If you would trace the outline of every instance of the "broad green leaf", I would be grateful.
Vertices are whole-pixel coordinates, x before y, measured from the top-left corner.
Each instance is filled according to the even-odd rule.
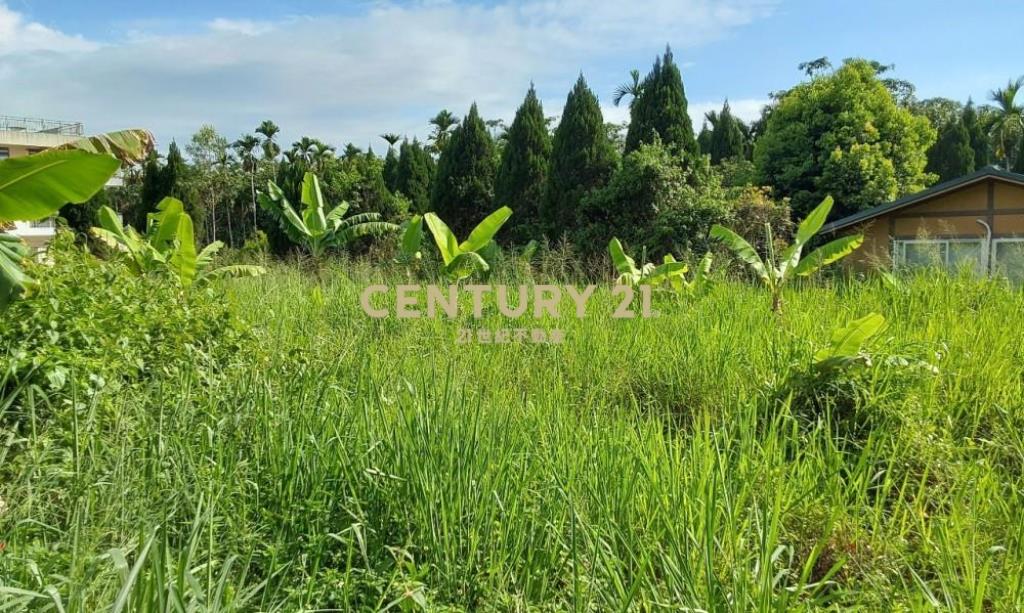
[[[783,280],[791,270],[795,268],[799,263],[802,254],[802,250],[805,244],[802,242],[795,240],[781,254],[779,260],[779,265],[777,277],[779,281]]]
[[[489,278],[490,274],[496,267],[501,253],[501,249],[497,242],[492,240],[476,251],[487,264],[488,268],[483,273],[482,277]]]
[[[419,215],[414,215],[407,223],[401,239],[400,248],[403,255],[408,258],[414,258],[419,253],[422,240],[422,226],[423,218]]]
[[[485,272],[489,270],[489,266],[485,260],[477,252],[472,251],[458,254],[445,268],[446,274],[453,279],[460,280],[468,277],[477,271]]]
[[[731,230],[715,223],[710,232],[711,236],[721,241],[740,259],[749,265],[763,282],[770,285],[772,281],[766,268],[764,263],[754,249],[747,241]]]
[[[219,241],[214,241],[202,249],[197,256],[197,270],[200,274],[211,264],[215,255],[225,246],[223,242]]]
[[[808,215],[800,224],[796,233],[794,242],[803,245],[807,243],[821,228],[824,224],[833,206],[833,200],[830,196],[826,196],[820,204],[808,214]]]
[[[84,137],[55,148],[64,150],[73,149],[111,156],[117,159],[124,165],[130,165],[143,162],[155,146],[155,139],[149,131],[141,129],[129,129]]]
[[[617,238],[612,238],[609,243],[609,252],[616,270],[622,275],[632,278],[639,279],[641,272],[635,265],[635,260],[626,254],[620,242]]]
[[[680,279],[688,270],[688,265],[683,262],[678,262],[673,261],[667,262],[654,268],[645,278],[645,282],[654,285],[659,285],[667,281]]]
[[[301,220],[294,211],[281,189],[272,181],[267,182],[267,192],[260,192],[258,196],[258,202],[261,208],[273,216],[279,226],[293,243],[300,245],[307,244],[309,235],[304,223],[295,224],[295,220]],[[292,209],[293,215],[289,216],[285,212],[286,207]]]
[[[706,280],[710,275],[711,268],[713,261],[713,256],[710,251],[705,253],[697,268],[695,275],[696,275],[695,280],[700,279]]]
[[[383,220],[380,214],[375,212],[367,212],[354,215],[343,220],[339,229],[343,229],[352,226],[370,222],[379,222]]]
[[[502,226],[509,218],[512,214],[512,210],[508,207],[504,206],[490,214],[473,229],[466,241],[457,246],[460,252],[477,251],[493,239]]]
[[[850,254],[862,244],[864,239],[863,235],[858,234],[843,237],[830,242],[817,249],[801,260],[793,272],[800,276],[808,276],[824,266],[834,262]]]
[[[326,227],[332,230],[337,228],[342,225],[344,216],[348,211],[350,207],[348,202],[343,201],[328,213],[326,217]]]
[[[177,225],[177,245],[168,262],[168,267],[176,273],[180,284],[184,287],[190,287],[195,280],[197,269],[197,255],[195,245],[192,219],[187,215],[182,215]]]
[[[121,219],[114,210],[105,205],[100,208],[98,215],[98,220],[102,228],[114,234],[119,236],[124,234],[124,228]]]
[[[318,178],[313,172],[307,172],[304,176],[302,187],[301,201],[304,206],[302,218],[310,233],[315,235],[322,233],[327,229],[326,220],[324,212],[325,206]]]
[[[127,251],[127,247],[125,246],[121,236],[105,228],[97,227],[90,228],[90,233],[97,239],[112,249],[122,251]]]
[[[158,251],[165,252],[170,248],[173,242],[177,238],[179,224],[185,213],[183,204],[180,200],[170,197],[164,197],[157,206],[157,212],[148,214],[148,226],[147,231],[149,243]]]
[[[433,213],[427,213],[424,218],[430,231],[441,254],[445,266],[448,266],[460,253],[458,242],[456,238],[449,228],[438,216]]]
[[[54,214],[65,204],[85,202],[101,189],[119,167],[118,161],[112,157],[75,150],[51,150],[39,154],[0,161],[0,221],[32,221],[46,218]]]
[[[342,246],[357,238],[368,236],[378,237],[398,229],[397,225],[387,222],[364,222],[344,229],[333,234],[327,244],[333,246]]]
[[[535,240],[530,240],[521,252],[520,257],[523,261],[529,261],[533,258],[537,251],[539,247],[539,243]]]
[[[0,233],[0,309],[5,308],[12,299],[25,288],[33,284],[32,280],[25,274],[21,267],[21,262],[28,256],[28,247],[19,237],[5,233]]]
[[[677,275],[667,279],[671,288],[678,294],[680,294],[689,287],[684,275]],[[673,255],[670,253],[663,256],[663,265],[668,264],[675,263],[676,261]]]
[[[818,363],[837,358],[848,358],[856,356],[860,351],[866,341],[880,331],[886,322],[885,317],[877,313],[872,313],[835,330],[831,335],[830,344],[815,353],[814,360]]]
[[[254,265],[230,265],[203,272],[196,281],[217,278],[229,278],[252,277],[259,276],[267,273],[266,268]]]
[[[286,200],[282,200],[280,204],[283,215],[285,219],[290,225],[297,235],[306,237],[307,239],[315,235],[319,235],[321,233],[315,233],[310,230],[302,218],[300,217]]]

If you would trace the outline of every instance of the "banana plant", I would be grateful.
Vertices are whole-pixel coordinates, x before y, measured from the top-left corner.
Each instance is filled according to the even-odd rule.
[[[18,221],[35,221],[52,216],[65,204],[79,204],[88,200],[100,190],[122,165],[138,162],[150,152],[154,145],[153,135],[144,130],[126,130],[77,139],[58,148],[29,156],[0,160],[0,230]],[[35,282],[24,273],[20,263],[28,256],[28,248],[17,236],[0,232],[0,311],[15,297]]]
[[[819,349],[813,356],[813,367],[817,370],[822,372],[845,368],[854,364],[870,365],[871,361],[870,356],[863,351],[865,344],[883,328],[886,322],[885,317],[878,313],[871,313],[834,330],[831,336],[829,344]]]
[[[305,248],[317,260],[329,249],[341,247],[354,239],[365,236],[379,236],[398,229],[397,225],[382,221],[378,213],[363,213],[344,218],[350,207],[347,202],[342,202],[327,213],[319,180],[314,173],[308,172],[304,175],[301,194],[302,214],[297,213],[279,186],[272,182],[268,182],[268,192],[260,194],[259,202],[278,222],[291,241]]]
[[[806,257],[802,257],[803,249],[823,226],[832,208],[833,200],[827,196],[799,225],[793,242],[776,257],[770,225],[766,224],[768,258],[764,261],[747,241],[731,230],[715,223],[709,234],[726,245],[738,258],[749,266],[769,291],[772,298],[772,310],[777,313],[782,312],[782,289],[793,276],[806,277],[853,252],[863,243],[864,237],[860,234],[846,236],[832,241],[818,248]]]
[[[609,251],[614,266],[619,274],[616,280],[616,284],[633,286],[641,284],[648,284],[657,286],[674,281],[684,276],[688,268],[685,263],[677,262],[667,255],[662,265],[657,266],[652,263],[645,263],[641,267],[637,267],[635,260],[626,254],[618,238],[612,238],[609,244]]]
[[[409,263],[422,259],[421,247],[423,232],[422,233],[423,217],[420,215],[414,215],[411,219],[404,223],[401,228],[402,232],[399,248],[399,261]]]
[[[492,270],[498,251],[498,247],[493,238],[512,214],[510,207],[504,206],[490,214],[473,229],[467,239],[460,243],[448,226],[435,213],[427,213],[424,218],[443,259],[442,274],[457,281],[467,278],[475,272],[487,274]]]
[[[168,274],[180,287],[187,288],[221,277],[259,276],[267,271],[262,267],[249,265],[235,265],[216,268],[211,267],[214,255],[224,246],[222,242],[217,241],[196,252],[193,223],[180,201],[173,198],[165,198],[158,204],[157,212],[149,215],[146,234],[141,236],[133,227],[124,227],[118,215],[106,205],[99,212],[100,227],[91,227],[91,233],[110,247],[124,254],[130,268],[138,274]]]
[[[711,252],[706,252],[697,266],[692,278],[688,281],[685,274],[689,268],[684,268],[681,274],[672,274],[666,277],[662,282],[666,283],[679,296],[698,296],[703,294],[710,285],[710,272],[713,260]],[[664,266],[677,262],[671,254],[666,254],[663,259]]]

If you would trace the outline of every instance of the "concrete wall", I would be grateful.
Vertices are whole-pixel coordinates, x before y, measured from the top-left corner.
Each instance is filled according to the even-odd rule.
[[[55,134],[42,133],[23,131],[0,131],[0,148],[8,148],[11,157],[17,157],[28,155],[30,151],[50,148],[65,144],[74,140],[78,137]]]

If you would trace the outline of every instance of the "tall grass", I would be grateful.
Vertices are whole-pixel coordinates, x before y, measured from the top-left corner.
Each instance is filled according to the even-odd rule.
[[[514,327],[489,304],[483,320],[369,319],[358,307],[358,294],[370,281],[400,283],[404,277],[358,267],[323,272],[320,281],[281,266],[270,275],[229,285],[229,298],[256,337],[219,378],[188,371],[181,379],[73,401],[72,428],[33,423],[4,437],[0,464],[11,479],[0,489],[6,508],[0,516],[0,596],[13,606],[69,611],[120,610],[781,610],[814,608],[1016,610],[1024,606],[1024,297],[999,282],[920,276],[898,290],[870,281],[809,285],[788,291],[786,315],[775,317],[759,288],[724,282],[699,301],[657,300],[660,318],[613,320],[614,299],[601,289],[582,320],[567,315],[538,325],[565,329],[564,344],[455,344],[459,327]],[[873,367],[847,385],[820,391],[792,387],[790,374],[805,368],[832,328],[873,310],[890,320]],[[29,417],[54,400],[24,388],[15,401]],[[899,366],[904,355],[935,364],[938,375]],[[860,416],[857,429],[839,416],[852,412]]]

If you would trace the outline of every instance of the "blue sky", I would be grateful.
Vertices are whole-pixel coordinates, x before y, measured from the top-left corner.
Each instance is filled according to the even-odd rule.
[[[150,127],[164,146],[173,138],[183,142],[203,123],[211,123],[231,139],[269,117],[281,125],[285,142],[309,133],[340,145],[348,141],[384,149],[378,134],[387,131],[423,136],[429,131],[425,120],[443,106],[461,115],[475,99],[485,117],[510,118],[532,79],[550,115],[557,115],[575,76],[582,71],[601,99],[609,120],[625,119],[627,111],[611,107],[611,92],[635,66],[645,71],[667,42],[671,44],[683,73],[692,114],[697,119],[728,97],[738,114],[751,119],[770,93],[799,82],[798,62],[825,55],[836,61],[860,55],[896,65],[896,75],[916,84],[919,97],[984,98],[989,90],[1024,72],[1024,50],[1018,40],[1024,7],[1010,2],[986,2],[969,9],[962,3],[913,1],[659,0],[534,0],[482,2],[432,0],[415,2],[280,0],[143,2],[122,0],[0,0],[0,113],[82,120],[92,132],[130,126]]]

